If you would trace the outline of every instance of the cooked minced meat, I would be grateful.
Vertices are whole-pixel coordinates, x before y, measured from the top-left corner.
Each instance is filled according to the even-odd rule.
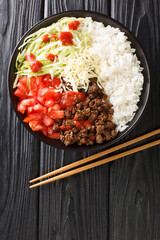
[[[71,110],[65,109],[65,117],[63,121],[61,126],[67,126],[68,129],[64,130],[58,130],[62,132],[61,133],[60,140],[67,146],[72,144],[85,145],[92,145],[96,143],[102,144],[104,141],[108,141],[116,137],[117,133],[115,129],[116,125],[112,121],[112,117],[114,110],[112,109],[112,105],[108,102],[107,97],[104,93],[102,88],[99,88],[95,79],[93,79],[90,83],[88,90],[85,94],[86,94],[86,99],[82,102],[78,102]],[[82,126],[84,125],[80,123],[87,122],[87,126]],[[56,129],[58,129],[58,123],[56,123]],[[80,126],[76,125],[79,120]]]

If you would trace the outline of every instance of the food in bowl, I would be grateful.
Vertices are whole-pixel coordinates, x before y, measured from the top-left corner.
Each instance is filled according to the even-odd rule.
[[[42,131],[43,134],[53,139],[59,139],[67,146],[75,143],[79,145],[91,145],[108,141],[116,137],[118,132],[124,131],[127,127],[128,122],[132,120],[138,108],[138,104],[143,86],[144,76],[143,78],[142,69],[135,53],[135,49],[132,49],[130,43],[124,33],[117,28],[109,26],[106,27],[101,23],[93,21],[92,18],[67,18],[65,17],[48,27],[41,29],[25,38],[24,42],[20,47],[16,62],[17,73],[13,87],[16,88],[14,94],[20,99],[16,109],[25,115],[23,122],[27,122],[33,131]]]

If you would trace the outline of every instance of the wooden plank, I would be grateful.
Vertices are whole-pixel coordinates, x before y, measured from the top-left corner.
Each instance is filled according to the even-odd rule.
[[[52,240],[59,239],[74,239],[78,240],[85,239],[83,240],[94,239],[108,239],[108,166],[105,166],[80,174],[58,182],[49,184],[40,188],[39,217],[40,221],[39,228],[39,240],[48,239]],[[42,143],[41,146],[41,150],[40,173],[43,174],[59,167],[78,160],[92,154],[92,152],[87,153],[63,151],[46,145]],[[76,0],[68,1],[61,1],[56,0],[52,1],[45,1],[45,16],[51,15],[62,11],[88,9],[105,13],[108,14],[108,6],[107,1],[74,1]]]
[[[151,239],[158,240],[159,238],[160,230],[158,225],[160,218],[160,207],[159,203],[160,197],[159,187],[160,183],[160,147],[155,147],[153,148],[129,157],[117,161],[110,165],[110,218],[109,231],[110,240],[146,239],[150,240]],[[160,85],[159,77],[160,73],[159,63],[160,61],[160,43],[159,20],[160,6],[158,1],[139,1],[123,0],[125,1],[111,0],[111,16],[118,20],[130,29],[138,39],[142,45],[150,62],[152,74],[151,83],[152,84],[150,100],[146,110],[141,120],[134,130],[129,134],[128,138],[134,137],[159,127],[160,119],[160,113],[159,109],[160,97],[159,93]]]
[[[28,1],[22,0],[16,0],[12,1],[0,0],[0,7],[0,67],[1,83],[0,92],[0,141],[0,240],[19,240],[21,239],[26,240],[30,239],[35,240],[37,239],[38,205],[38,190],[31,192],[28,188],[28,182],[34,175],[39,173],[39,142],[26,130],[24,128],[16,116],[12,108],[7,87],[7,71],[11,55],[14,48],[21,36],[34,24],[41,19],[41,11],[42,1],[36,1],[32,0]]]

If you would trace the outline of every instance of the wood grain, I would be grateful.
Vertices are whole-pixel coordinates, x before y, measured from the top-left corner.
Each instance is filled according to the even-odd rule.
[[[111,240],[126,240],[131,239],[137,240],[141,239],[152,240],[150,239],[158,240],[160,232],[158,225],[160,218],[160,206],[158,203],[160,200],[159,183],[160,185],[160,147],[154,148],[123,159],[111,164],[110,169],[110,221],[109,225],[110,237]],[[141,134],[145,132],[159,127],[160,121],[160,113],[159,109],[160,97],[159,93],[160,85],[159,77],[160,73],[159,65],[160,59],[160,32],[159,17],[160,7],[158,1],[139,1],[123,0],[125,1],[111,0],[111,16],[118,20],[130,29],[138,39],[144,49],[149,60],[152,72],[151,85],[151,94],[149,103],[145,112],[141,120],[134,130],[130,134],[128,138]]]
[[[28,182],[30,178],[34,176],[35,173],[39,174],[39,143],[22,125],[16,116],[11,105],[7,85],[7,71],[11,55],[14,48],[21,36],[34,24],[41,19],[41,12],[40,8],[42,1],[37,2],[33,0],[29,1],[22,0],[10,1],[0,0],[0,7],[0,67],[1,83],[0,92],[0,122],[1,120],[0,129],[0,240],[19,240],[21,239],[26,240],[30,239],[37,240],[38,206],[38,191],[31,192],[28,188]]]
[[[58,182],[49,184],[38,189],[28,190],[28,181],[32,178],[88,156],[93,153],[73,153],[56,149],[38,141],[21,125],[12,108],[7,87],[7,70],[12,51],[20,38],[30,27],[44,17],[60,12],[70,10],[91,10],[110,15],[124,24],[137,36],[143,47],[150,62],[152,73],[152,92],[147,109],[138,125],[125,139],[129,139],[159,127],[160,119],[159,105],[160,101],[160,83],[159,79],[160,73],[159,65],[160,61],[160,5],[158,0],[146,0],[142,1],[134,0],[126,0],[122,1],[114,0],[10,0],[0,0],[0,73],[1,77],[0,86],[0,202],[0,240],[71,240],[139,240],[159,240],[160,204],[160,194],[159,190],[160,182],[160,148],[154,148],[127,158],[122,159],[113,164],[102,166]]]

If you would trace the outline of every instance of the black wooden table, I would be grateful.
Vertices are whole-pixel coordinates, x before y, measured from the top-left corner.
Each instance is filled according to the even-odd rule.
[[[160,10],[160,4],[158,0],[36,0],[0,0],[0,100],[0,240],[101,240],[160,240],[160,147],[156,147],[119,160],[113,163],[105,165],[54,183],[49,184],[39,188],[30,190],[27,185],[30,179],[72,162],[76,161],[93,153],[78,153],[59,150],[40,142],[23,127],[15,114],[11,105],[7,85],[7,70],[12,51],[20,38],[28,29],[40,20],[55,13],[70,10],[90,10],[102,13],[115,18],[129,28],[139,40],[143,47],[150,63],[152,76],[151,81],[151,95],[147,108],[140,122],[136,127],[123,141],[127,140],[160,127]]]

